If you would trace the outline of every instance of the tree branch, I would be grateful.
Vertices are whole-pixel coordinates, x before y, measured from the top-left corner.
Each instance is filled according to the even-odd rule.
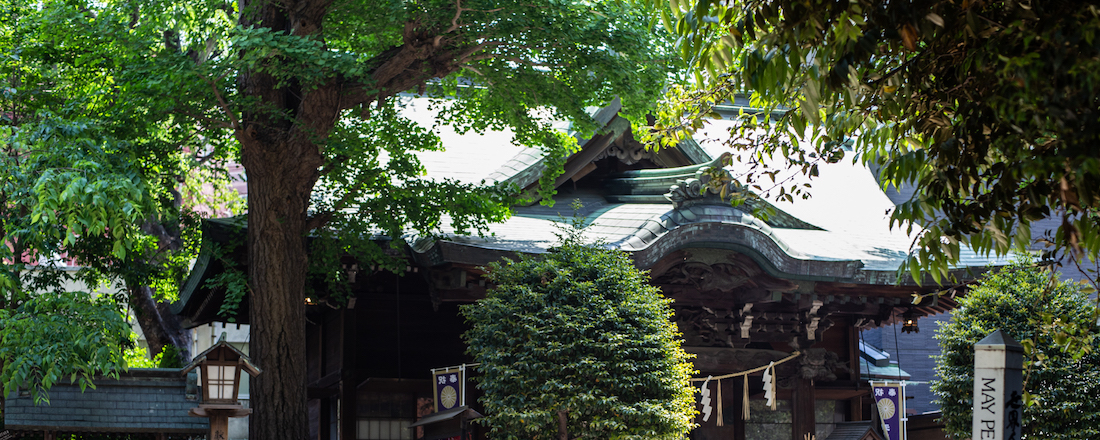
[[[457,30],[460,26],[458,23],[459,17],[460,19],[462,13],[465,9],[461,7],[461,0],[456,0],[456,11],[454,16],[451,22],[452,23],[451,27],[444,31],[443,34],[449,33]]]
[[[305,231],[313,231],[322,227],[329,223],[332,219],[334,215],[334,211],[325,211],[327,212],[318,213],[308,218],[305,224]]]
[[[217,149],[213,149],[210,154],[204,155],[200,155],[196,154],[193,158],[199,165],[203,164],[209,160],[214,157],[217,152]]]
[[[208,117],[204,115],[198,114],[183,110],[178,110],[179,113],[219,128],[233,129],[234,127],[228,122]]]
[[[460,28],[462,25],[458,23],[463,11],[469,11],[482,12],[486,13],[499,12],[505,8],[499,8],[488,10],[479,10],[468,8],[463,8],[461,5],[461,0],[456,0],[456,12],[454,16],[451,21],[451,27],[442,32],[442,34],[450,33]]]
[[[226,72],[219,76],[216,80],[212,80],[204,76],[202,78],[210,85],[219,104],[223,111],[229,119],[229,127],[235,131],[238,131],[240,126],[237,117],[230,108],[217,87],[217,81],[225,77],[228,72]]]
[[[383,99],[406,90],[410,90],[431,78],[441,78],[458,71],[471,61],[473,55],[487,48],[506,44],[498,41],[487,41],[465,47],[447,48],[447,40],[444,34],[431,34],[417,31],[418,22],[408,22],[404,32],[404,44],[384,51],[365,63],[374,67],[367,76],[370,81],[348,78],[343,81],[339,106],[341,110],[354,108],[366,103]],[[491,58],[492,55],[478,59]]]

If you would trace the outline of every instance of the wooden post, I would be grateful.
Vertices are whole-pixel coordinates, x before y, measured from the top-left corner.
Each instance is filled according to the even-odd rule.
[[[797,440],[803,440],[807,438],[811,438],[816,434],[815,415],[815,396],[813,384],[813,380],[804,378],[800,376],[796,378],[796,385],[792,397],[792,422],[793,438]]]
[[[331,440],[331,425],[330,420],[332,416],[331,399],[328,397],[321,397],[317,399],[318,415],[316,419],[317,423],[317,438],[313,440]]]
[[[744,398],[745,389],[744,380],[736,378],[731,381],[733,384],[733,392],[727,393],[723,396],[723,404],[727,407],[733,408],[735,411],[729,412],[735,416],[724,419],[727,426],[732,426],[733,430],[733,440],[745,440],[745,430],[746,422],[742,417],[745,403]]]
[[[228,419],[232,417],[242,417],[251,414],[251,409],[242,407],[239,405],[218,405],[202,405],[189,411],[190,415],[198,417],[206,417],[209,421],[209,427],[208,440],[228,440]]]
[[[864,421],[864,406],[862,402],[862,396],[857,396],[848,400],[848,416],[850,421]]]
[[[972,440],[1017,440],[1021,437],[1022,421],[1022,373],[1023,347],[1007,334],[997,330],[974,345],[975,361]]]
[[[220,411],[211,411],[209,419],[210,426],[208,440],[228,440],[228,415]]]
[[[355,309],[342,309],[341,314],[342,325],[341,340],[341,381],[339,385],[339,431],[341,440],[352,440],[357,439],[358,415],[357,405],[358,391],[357,385],[361,382],[356,358],[358,354],[356,347],[357,337]]]
[[[357,438],[357,390],[355,377],[349,373],[344,373],[351,375],[339,384],[339,408],[340,440],[353,440]]]

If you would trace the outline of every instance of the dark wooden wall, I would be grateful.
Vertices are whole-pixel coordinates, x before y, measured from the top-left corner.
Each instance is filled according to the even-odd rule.
[[[322,440],[335,439],[337,431],[343,439],[355,439],[357,420],[361,417],[374,417],[372,402],[380,396],[409,396],[409,408],[402,408],[401,415],[418,413],[417,403],[431,398],[431,369],[469,363],[461,336],[468,329],[455,303],[444,303],[434,307],[426,278],[418,271],[398,275],[386,272],[360,278],[352,290],[355,300],[352,308],[336,308],[323,304],[307,306],[307,366],[309,378],[311,437]],[[466,402],[473,405],[477,396],[470,384]],[[357,408],[361,399],[365,407]]]

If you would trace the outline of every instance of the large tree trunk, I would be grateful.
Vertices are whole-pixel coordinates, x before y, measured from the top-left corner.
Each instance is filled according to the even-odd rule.
[[[170,344],[175,346],[179,351],[180,365],[185,365],[190,362],[192,339],[190,331],[182,327],[179,317],[168,310],[169,303],[155,301],[153,289],[148,286],[127,286],[130,294],[130,302],[137,320],[149,347],[149,356],[154,357],[161,352],[166,345]]]
[[[281,163],[272,163],[271,156],[278,156],[281,145],[274,145],[259,154],[247,150],[244,159],[248,172],[248,228],[251,340],[251,356],[263,372],[252,381],[250,390],[254,412],[250,421],[250,440],[304,439],[308,437],[308,413],[306,403],[304,288],[307,260],[305,241],[305,213],[309,192],[302,189],[312,187],[312,180],[302,178],[300,171],[279,168],[296,168],[297,162],[288,157]]]
[[[242,162],[248,175],[248,237],[251,339],[251,357],[263,371],[251,384],[253,414],[249,423],[251,440],[308,439],[308,416],[306,398],[304,289],[308,262],[306,238],[311,229],[322,225],[307,215],[310,196],[324,162],[321,148],[339,118],[340,112],[401,92],[434,77],[441,77],[457,70],[480,46],[467,47],[460,50],[442,50],[441,39],[420,34],[413,22],[405,28],[405,44],[377,56],[371,85],[341,83],[347,79],[331,78],[326,82],[303,87],[291,81],[280,84],[268,73],[255,70],[238,72],[238,84],[240,95],[256,101],[232,124],[235,136],[241,146]],[[321,26],[332,0],[303,0],[280,2],[268,0],[242,0],[240,22],[243,27],[265,28],[311,38],[321,34]]]
[[[243,96],[256,99],[259,107],[268,107],[268,112],[254,110],[244,113],[234,133],[241,145],[242,162],[247,172],[248,199],[248,273],[250,293],[250,357],[263,371],[250,382],[252,414],[249,425],[249,438],[255,440],[306,440],[309,434],[306,386],[304,300],[303,296],[307,259],[305,241],[305,227],[309,193],[316,178],[316,163],[312,174],[302,175],[301,147],[313,147],[302,142],[290,145],[286,136],[293,130],[293,121],[288,118],[279,118],[276,112],[295,111],[290,101],[301,98],[286,96],[293,92],[275,88],[277,83],[271,75],[256,71],[242,71],[237,78]],[[275,31],[288,30],[290,24],[285,9],[269,1],[242,1],[240,23],[247,27],[269,28]]]
[[[309,230],[307,210],[311,193],[323,161],[319,145],[332,130],[339,111],[338,90],[330,85],[307,89],[292,84],[280,86],[269,73],[245,70],[239,74],[238,81],[242,94],[258,101],[253,111],[243,114],[234,134],[241,145],[242,161],[248,176],[248,237],[251,339],[251,357],[263,371],[251,384],[253,414],[250,421],[250,440],[307,439],[309,431],[306,388],[304,290],[308,261],[306,239]],[[277,3],[246,4],[242,7],[241,24],[307,35],[317,31],[327,2],[314,0],[295,6],[293,15]]]

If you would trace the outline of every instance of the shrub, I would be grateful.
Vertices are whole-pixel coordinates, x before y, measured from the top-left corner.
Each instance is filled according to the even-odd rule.
[[[1023,413],[1023,438],[1044,439],[1100,439],[1100,357],[1097,351],[1096,306],[1075,284],[1054,282],[1047,274],[1024,261],[982,279],[980,284],[961,300],[951,320],[937,329],[942,355],[937,357],[937,378],[930,387],[937,396],[948,433],[954,438],[969,438],[971,433],[974,356],[972,345],[999,328],[1025,346],[1025,405]]]
[[[491,265],[490,277],[498,286],[475,304],[464,306],[462,312],[473,327],[465,336],[469,351],[480,364],[479,388],[485,392],[483,399],[492,439],[561,439],[560,421],[564,418],[567,437],[662,439],[680,439],[692,427],[694,390],[688,383],[693,368],[681,346],[682,336],[671,320],[670,300],[662,297],[658,289],[647,284],[648,277],[634,267],[626,253],[584,245],[574,235],[549,254]]]

